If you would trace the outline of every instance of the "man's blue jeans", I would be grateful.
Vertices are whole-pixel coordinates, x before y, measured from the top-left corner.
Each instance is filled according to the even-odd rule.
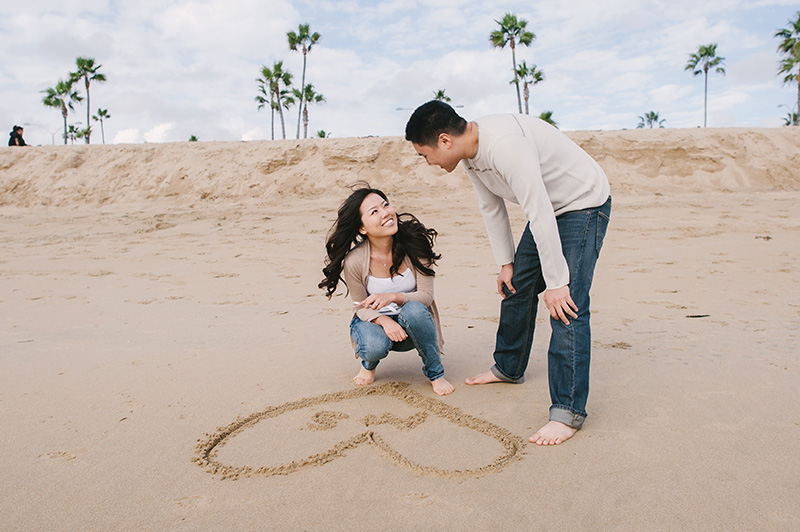
[[[589,388],[589,372],[591,345],[590,316],[590,293],[596,261],[599,255],[610,218],[611,197],[600,207],[566,213],[556,217],[562,248],[570,273],[570,296],[578,308],[576,320],[568,316],[569,324],[550,318],[552,332],[548,354],[548,367],[551,401],[550,418],[577,429],[581,427],[587,415],[585,410]],[[528,225],[523,233],[515,256],[512,283],[516,291],[513,295],[505,289],[505,297],[502,302],[494,355],[495,365],[491,368],[494,375],[504,381],[518,383],[523,381],[532,346],[539,294],[546,289],[537,248]]]
[[[390,350],[399,351],[407,351],[416,348],[423,362],[423,372],[428,379],[432,381],[444,376],[444,371],[440,359],[437,333],[433,319],[427,307],[416,301],[409,301],[402,306],[399,315],[389,316],[399,323],[409,336],[401,342],[394,342],[390,340],[381,326],[371,322],[366,322],[355,316],[351,321],[350,328],[351,336],[355,344],[357,356],[362,360],[362,364],[365,369],[372,371],[378,366],[379,361],[387,356]]]

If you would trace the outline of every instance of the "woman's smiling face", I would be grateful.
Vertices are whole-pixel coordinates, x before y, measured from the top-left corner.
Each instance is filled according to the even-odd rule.
[[[392,236],[397,232],[397,213],[389,203],[377,194],[373,193],[367,196],[363,201],[360,208],[362,225],[360,232],[365,235],[373,237]]]

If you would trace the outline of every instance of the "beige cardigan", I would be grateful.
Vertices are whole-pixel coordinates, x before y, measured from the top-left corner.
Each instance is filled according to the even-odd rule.
[[[370,253],[369,241],[365,240],[350,251],[344,259],[343,268],[344,280],[349,290],[352,299],[356,304],[368,297],[367,286],[369,273]],[[436,329],[440,353],[444,344],[437,306],[434,300],[433,277],[422,274],[416,270],[407,255],[404,262],[412,271],[417,283],[417,288],[415,292],[403,294],[404,298],[403,304],[410,301],[417,301],[425,305],[430,310]],[[382,315],[376,310],[360,307],[353,313],[363,321],[368,322]]]

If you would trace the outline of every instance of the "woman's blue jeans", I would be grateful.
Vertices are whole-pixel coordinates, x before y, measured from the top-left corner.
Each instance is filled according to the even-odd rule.
[[[389,316],[399,323],[409,336],[401,342],[394,342],[390,340],[380,325],[370,322],[366,322],[354,315],[350,325],[351,336],[355,344],[357,356],[362,360],[362,364],[365,369],[372,371],[378,366],[379,361],[387,356],[390,350],[399,351],[407,351],[416,348],[423,362],[423,372],[428,379],[432,381],[444,376],[444,371],[440,360],[437,334],[434,322],[429,310],[426,306],[416,301],[409,301],[402,306],[399,315]]]
[[[610,218],[611,197],[601,207],[566,213],[556,217],[562,248],[570,273],[570,296],[578,308],[576,320],[568,316],[569,324],[550,318],[552,332],[548,354],[548,367],[551,401],[550,418],[577,429],[581,427],[587,415],[585,410],[589,389],[589,372],[591,345],[590,314],[590,292],[594,271]],[[515,257],[512,284],[517,291],[513,294],[505,290],[497,333],[492,372],[501,380],[518,383],[523,381],[532,347],[539,295],[546,287],[537,248],[528,225],[521,238]]]

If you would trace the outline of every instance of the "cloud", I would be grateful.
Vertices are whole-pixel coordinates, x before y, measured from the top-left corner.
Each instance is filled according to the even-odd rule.
[[[117,132],[114,137],[113,143],[138,143],[142,141],[142,138],[140,134],[138,129],[126,129]]]
[[[168,133],[174,128],[174,124],[170,123],[164,123],[157,126],[151,129],[144,134],[143,137],[146,142],[164,142],[167,138]]]

